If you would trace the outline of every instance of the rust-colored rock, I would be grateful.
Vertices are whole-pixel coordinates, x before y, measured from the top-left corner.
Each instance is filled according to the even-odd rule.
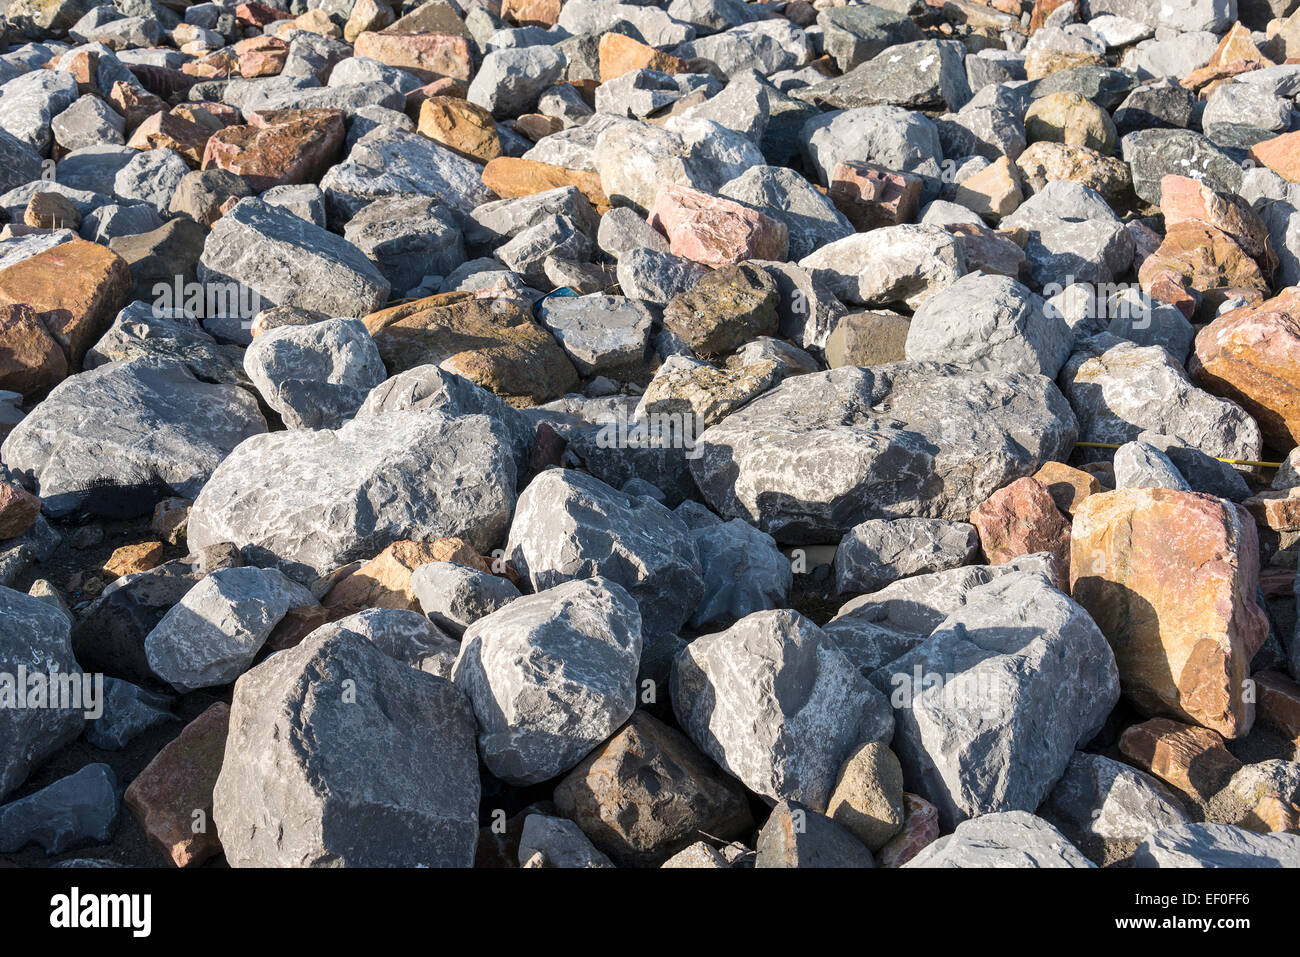
[[[1064,576],[1070,559],[1070,524],[1060,512],[1046,486],[1033,477],[1024,477],[1013,482],[996,492],[972,511],[969,520],[977,528],[985,555],[991,564],[1002,564],[1023,555],[1039,552],[1049,552],[1057,556]]]
[[[1042,27],[1050,14],[1069,0],[1035,0],[1032,9],[1029,25],[1029,30],[1031,34]]]
[[[164,747],[126,789],[124,801],[138,819],[152,845],[177,867],[196,867],[222,851],[212,814],[213,792],[222,763],[229,723],[229,705],[217,701],[184,728],[178,737]]]
[[[152,541],[118,547],[103,566],[104,573],[112,580],[127,575],[150,570],[161,564],[164,559],[164,546],[162,542]]]
[[[433,364],[464,377],[518,405],[529,405],[550,400],[571,391],[578,383],[577,371],[552,336],[532,320],[531,310],[513,299],[486,300],[467,293],[451,293],[427,297],[364,316],[363,322],[373,336],[390,376],[423,364]]]
[[[601,83],[608,82],[630,72],[643,69],[648,69],[667,74],[678,74],[690,72],[686,61],[622,34],[610,32],[601,37],[598,50]]]
[[[586,196],[598,213],[602,214],[610,208],[610,203],[601,186],[599,174],[591,171],[571,169],[565,167],[519,158],[502,156],[488,162],[483,171],[481,182],[501,198],[516,198],[567,186],[574,186]]]
[[[352,44],[360,34],[369,31],[379,31],[395,22],[392,8],[386,0],[356,0],[343,29],[343,40]]]
[[[278,75],[282,70],[287,59],[289,47],[288,42],[277,37],[257,36],[240,41],[233,46],[233,52],[238,58],[238,72],[241,77],[252,78]]]
[[[211,134],[210,129],[170,112],[159,112],[140,123],[128,141],[127,146],[140,150],[163,148],[171,149],[181,155],[191,167],[198,168],[203,159],[205,146]]]
[[[318,628],[345,615],[317,604],[296,607],[289,610],[267,638],[266,647],[270,652],[279,651],[294,647]]]
[[[69,370],[66,355],[45,326],[27,304],[19,303],[0,308],[0,390],[17,392],[27,397],[40,396],[67,377]]]
[[[1242,764],[1228,751],[1221,736],[1212,730],[1163,718],[1154,718],[1126,729],[1120,737],[1119,750],[1130,763],[1154,775],[1195,800],[1205,802],[1224,787]]]
[[[904,792],[904,821],[902,829],[875,855],[876,866],[883,868],[900,868],[940,836],[940,827],[937,810],[934,805],[914,794]]]
[[[1161,179],[1161,210],[1167,228],[1185,222],[1199,222],[1228,235],[1260,266],[1265,275],[1271,275],[1279,261],[1271,246],[1267,228],[1252,206],[1236,194],[1216,192],[1195,179],[1171,174]]]
[[[1255,674],[1252,679],[1256,694],[1257,715],[1262,723],[1292,740],[1296,747],[1300,747],[1300,685],[1284,674],[1274,671],[1265,671]]]
[[[1233,24],[1217,46],[1207,65],[1213,67],[1244,61],[1256,62],[1264,66],[1273,66],[1272,61],[1265,57],[1254,42],[1249,28],[1239,22]]]
[[[922,179],[913,174],[893,170],[881,165],[865,162],[850,161],[838,164],[833,171],[826,195],[859,231],[912,222],[918,209]]]
[[[1288,450],[1300,443],[1300,288],[1293,287],[1257,306],[1245,306],[1222,314],[1198,333],[1188,370],[1201,387],[1240,403],[1257,421],[1269,445]]]
[[[489,111],[462,98],[447,96],[433,96],[424,100],[420,106],[418,132],[469,159],[484,163],[502,155],[502,149],[495,122]]]
[[[38,191],[32,195],[22,217],[25,225],[40,229],[60,229],[64,228],[76,230],[80,224],[81,217],[75,205],[66,197],[59,193],[53,192]]]
[[[400,541],[389,545],[378,555],[338,582],[323,599],[322,605],[332,613],[351,614],[367,608],[381,608],[420,611],[420,605],[411,588],[412,572],[421,565],[436,562],[452,562],[484,571],[490,571],[482,558],[469,544],[458,538],[442,538],[432,542]]]
[[[1227,290],[1239,288],[1268,291],[1268,284],[1258,264],[1232,236],[1199,221],[1187,220],[1167,227],[1166,235],[1158,250],[1144,261],[1138,271],[1139,282],[1144,290],[1150,290],[1161,276],[1176,276],[1187,289],[1223,297]]]
[[[463,36],[440,33],[400,33],[366,31],[357,37],[354,47],[354,56],[369,57],[387,65],[404,69],[427,82],[442,77],[449,77],[468,82],[473,74],[472,58],[468,39]]]
[[[126,132],[128,136],[147,118],[167,110],[167,104],[160,98],[138,86],[128,84],[121,80],[115,81],[108,97],[110,105],[124,117]]]
[[[282,10],[272,8],[254,0],[254,2],[247,2],[237,5],[234,12],[235,19],[242,24],[258,27],[264,27],[276,21],[285,18]]]
[[[525,114],[515,119],[514,130],[534,142],[565,129],[565,122],[562,118],[538,114]]]
[[[41,509],[41,499],[16,484],[0,481],[0,539],[9,539],[17,537],[28,531],[35,523]]]
[[[315,182],[338,157],[346,136],[343,111],[328,109],[255,111],[248,116],[249,124],[228,127],[215,133],[209,138],[202,160],[202,169],[221,168],[244,177],[252,189],[260,192],[274,186]]]
[[[1275,137],[1256,143],[1249,151],[1250,158],[1273,171],[1290,182],[1300,182],[1300,132],[1287,132]]]
[[[1028,51],[1024,63],[1027,79],[1034,80],[1041,79],[1054,73],[1080,66],[1106,66],[1105,56],[1094,52],[1067,51],[1056,49],[1040,48]]]
[[[95,243],[75,239],[46,250],[0,271],[0,307],[26,303],[60,346],[73,366],[78,366],[85,351],[101,337],[125,302],[131,281],[127,263],[108,249]]]
[[[732,200],[719,197],[685,186],[667,184],[659,189],[649,213],[648,223],[667,236],[671,253],[710,266],[725,266],[748,260],[784,260],[788,249],[788,230],[784,223]]]
[[[501,0],[501,16],[521,26],[538,26],[549,28],[557,24],[561,12],[562,0]]]
[[[1081,503],[1089,496],[1103,491],[1101,484],[1095,475],[1056,461],[1047,461],[1032,478],[1044,486],[1059,511],[1065,516],[1073,516]]]
[[[1163,489],[1122,489],[1087,497],[1075,513],[1072,536],[1071,573],[1073,597],[1088,610],[1113,647],[1123,692],[1146,715],[1166,715],[1202,725],[1232,739],[1248,733],[1255,710],[1245,687],[1251,661],[1268,634],[1268,621],[1256,602],[1260,553],[1254,520],[1231,502],[1207,495]]]
[[[226,104],[209,101],[192,101],[179,104],[170,111],[174,115],[214,132],[223,128],[239,123],[241,118],[238,110]]]

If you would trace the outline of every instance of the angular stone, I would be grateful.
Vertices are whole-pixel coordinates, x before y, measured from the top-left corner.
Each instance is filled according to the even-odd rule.
[[[1300,866],[1300,834],[1259,834],[1233,826],[1209,823],[1191,823],[1177,827],[1165,829],[1153,835],[1140,845],[1133,857],[1133,866],[1137,868],[1292,868]]]
[[[918,868],[1091,868],[1095,866],[1054,827],[1031,813],[1017,810],[987,814],[961,823],[954,832],[933,842],[903,866]]]
[[[429,563],[457,562],[480,573],[486,573],[487,567],[481,556],[467,543],[457,538],[443,538],[431,542],[397,541],[339,581],[325,596],[322,603],[334,613],[358,612],[368,608],[380,608],[419,611],[422,607],[416,591],[414,572]]]
[[[203,169],[223,169],[243,177],[252,189],[259,192],[278,186],[316,182],[338,158],[345,137],[344,116],[342,110],[324,109],[254,111],[248,114],[249,124],[229,126],[216,132],[207,140],[201,159]]]
[[[496,124],[488,110],[459,98],[448,96],[431,96],[421,103],[419,115],[418,133],[442,144],[457,154],[478,162],[486,163],[502,155],[503,151]]]
[[[118,814],[119,800],[117,779],[109,765],[95,762],[24,798],[0,807],[0,853],[12,853],[33,842],[39,844],[49,856],[86,843],[107,843],[112,836]]]
[[[473,74],[471,51],[467,37],[443,33],[396,33],[395,28],[381,32],[367,31],[357,36],[354,45],[354,56],[369,58],[390,66],[401,68],[427,82],[446,77],[468,82]]]
[[[1012,482],[994,494],[971,513],[970,522],[978,529],[981,547],[991,564],[1002,564],[1019,556],[1042,552],[1051,552],[1064,569],[1068,569],[1070,557],[1070,523],[1058,510],[1046,487],[1035,478],[1025,477]]]
[[[937,810],[928,802],[916,795],[904,792],[903,803],[905,816],[902,828],[876,855],[877,866],[884,868],[895,868],[903,866],[939,837],[940,829]]]
[[[884,305],[902,302],[914,310],[932,296],[949,286],[967,271],[961,246],[951,234],[939,227],[926,225],[898,225],[856,234],[828,244],[801,260],[799,265],[828,286],[841,301],[867,305]]]
[[[868,849],[847,829],[825,815],[804,804],[782,799],[775,807],[758,835],[755,868],[869,868],[874,866],[874,860]]]
[[[732,201],[712,196],[695,189],[669,184],[661,188],[649,212],[649,223],[668,237],[670,251],[675,255],[713,266],[722,266],[753,259],[783,260],[787,255],[788,231],[784,223]]]
[[[900,518],[891,520],[880,519],[866,521],[849,530],[839,543],[834,563],[837,590],[841,595],[875,592],[902,578],[944,570],[975,562],[980,544],[977,530],[971,524],[934,519]]]
[[[419,609],[437,626],[459,639],[467,627],[520,597],[519,589],[508,579],[493,575],[485,570],[458,564],[449,559],[423,562],[410,574],[409,587],[416,599]]]
[[[538,320],[554,335],[581,375],[637,375],[642,371],[654,317],[648,307],[638,301],[619,296],[590,295],[578,297],[549,297],[538,310]]]
[[[26,303],[16,303],[5,307],[0,316],[0,388],[8,391],[36,397],[48,391],[64,379],[69,373],[68,360],[63,350],[44,324]]]
[[[827,815],[854,834],[873,854],[881,850],[903,827],[905,813],[902,770],[897,758],[889,748],[880,742],[868,742],[856,750],[841,769],[827,809]]]
[[[1164,718],[1154,718],[1126,729],[1119,739],[1119,751],[1130,762],[1154,775],[1196,801],[1207,801],[1221,790],[1241,767],[1241,762],[1226,749],[1223,738],[1210,729],[1184,724]]]

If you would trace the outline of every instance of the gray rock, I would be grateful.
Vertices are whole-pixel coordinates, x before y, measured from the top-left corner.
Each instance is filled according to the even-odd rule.
[[[238,346],[217,343],[192,316],[182,310],[156,310],[148,303],[137,300],[121,310],[104,336],[88,350],[83,360],[83,369],[94,369],[111,362],[146,356],[161,360],[172,360],[183,364],[198,380],[251,387],[250,383],[243,371],[244,350]]]
[[[0,807],[0,853],[14,853],[30,843],[37,843],[49,854],[59,854],[70,848],[88,843],[105,843],[111,838],[119,807],[119,791],[116,776],[108,765],[95,762],[22,799]]]
[[[709,272],[707,267],[683,258],[648,248],[629,249],[618,261],[617,276],[620,288],[626,297],[664,306],[675,296],[689,289]]]
[[[565,583],[516,600],[466,629],[452,679],[472,700],[479,727],[479,751],[486,766],[498,777],[515,785],[538,783],[569,770],[629,718],[636,706],[636,678],[642,650],[641,617],[630,594],[614,581],[598,577]]]
[[[663,46],[682,43],[694,37],[695,31],[692,26],[677,21],[657,6],[631,3],[612,3],[607,0],[568,0],[561,9],[558,25],[569,33],[575,35],[604,33],[621,22],[630,25],[643,42],[653,46]]]
[[[782,800],[774,809],[759,833],[756,845],[755,868],[874,868],[874,859],[869,849],[844,827],[825,815],[801,803]]]
[[[272,657],[242,677],[235,687],[225,759],[214,790],[213,819],[220,832],[227,861],[234,867],[278,866],[471,867],[477,838],[480,791],[473,711],[463,693],[449,682],[394,661],[370,643],[344,631],[329,636],[310,636],[296,647]]]
[[[710,120],[745,137],[756,145],[761,145],[770,117],[769,86],[760,75],[752,74],[748,76],[741,75],[732,80],[720,93],[710,96],[706,102],[686,109],[682,115],[684,119],[703,119]]]
[[[1123,444],[1114,454],[1114,479],[1116,488],[1163,488],[1184,491],[1192,491],[1190,486],[1169,458],[1159,449],[1140,441],[1131,441]]]
[[[707,430],[700,438],[690,469],[707,503],[724,518],[743,518],[785,543],[836,541],[851,528],[870,518],[932,517],[962,520],[994,491],[1018,477],[1032,474],[1046,460],[1064,458],[1076,440],[1074,416],[1052,382],[1041,376],[970,373],[931,363],[898,363],[870,368],[849,367],[790,379]]]
[[[40,153],[28,143],[18,138],[0,126],[0,192],[6,192],[40,178],[42,170]]]
[[[475,208],[466,222],[465,241],[472,246],[481,248],[490,253],[503,243],[529,228],[554,217],[561,216],[571,220],[586,237],[593,238],[609,216],[598,216],[588,199],[575,187],[569,186],[544,191],[527,196],[486,203]],[[621,209],[611,211],[631,214],[631,210]]]
[[[313,594],[274,569],[241,567],[216,570],[197,584],[163,618],[145,640],[145,651],[152,671],[182,694],[198,689],[229,684],[248,668],[274,628],[291,608],[315,605]]]
[[[826,285],[841,301],[867,305],[904,303],[914,310],[932,296],[951,285],[967,271],[962,244],[950,232],[937,226],[905,224],[880,228],[863,233],[857,233],[823,246],[799,262],[800,266]]]
[[[822,31],[823,52],[834,58],[841,73],[846,73],[895,45],[919,41],[923,35],[908,12],[867,4],[829,7],[818,14],[817,23]]]
[[[1164,175],[1193,175],[1214,191],[1237,193],[1242,183],[1242,167],[1203,136],[1190,130],[1176,129],[1150,129],[1131,132],[1121,138],[1122,159],[1130,166],[1134,192],[1146,202],[1159,205],[1160,199],[1160,182]]]
[[[753,613],[785,606],[794,579],[790,560],[778,550],[774,539],[741,519],[691,530],[704,581],[704,594],[691,616],[691,627],[700,631],[710,626],[725,627]]]
[[[0,87],[0,127],[19,140],[30,145],[42,156],[49,155],[52,139],[51,120],[78,99],[78,86],[71,73],[56,70],[32,69],[31,71],[9,80]]]
[[[822,246],[853,234],[854,227],[829,199],[793,170],[775,166],[755,166],[723,185],[718,194],[756,209],[785,224],[789,235],[789,259],[801,260]]]
[[[345,633],[365,640],[394,660],[449,680],[451,666],[459,652],[459,644],[427,618],[414,611],[391,608],[369,608],[321,626],[310,634],[315,639],[326,638]]]
[[[927,39],[893,45],[844,74],[796,91],[794,95],[823,109],[849,109],[885,105],[914,110],[957,111],[970,100],[971,94],[965,68],[966,49],[959,41]]]
[[[85,730],[85,738],[93,746],[102,750],[115,751],[121,750],[143,732],[165,722],[178,720],[171,712],[172,698],[167,695],[147,690],[129,682],[106,675],[104,679],[103,715],[96,719],[88,720]]]
[[[974,272],[958,279],[940,295],[931,297],[918,308],[910,323],[906,343],[907,359],[943,361],[976,371],[1039,373],[1053,379],[1070,355],[1074,334],[1056,311],[1046,309],[1043,299],[1013,278]]]
[[[802,149],[809,168],[823,185],[828,185],[836,167],[841,163],[850,160],[875,163],[897,171],[915,173],[923,178],[921,202],[927,202],[937,197],[941,188],[940,173],[944,158],[936,125],[922,114],[892,106],[869,106],[860,108],[824,113],[808,120],[801,130]]]
[[[108,199],[114,195],[116,178],[119,172],[140,155],[139,151],[124,146],[104,145],[100,146],[87,146],[74,150],[59,160],[55,168],[54,181],[60,185],[101,195]],[[152,205],[141,203],[157,213],[166,214],[171,205],[160,211]],[[36,178],[31,176],[24,183]]]
[[[521,867],[564,868],[613,868],[613,864],[606,855],[596,848],[576,823],[564,818],[534,813],[525,818],[519,843],[518,862]]]
[[[970,817],[999,811],[1036,809],[1062,774],[1074,751],[1096,736],[1119,697],[1118,675],[1110,647],[1090,616],[1039,572],[1005,575],[968,593],[963,607],[949,616],[922,644],[872,674],[872,681],[889,695],[897,725],[893,748],[903,766],[906,788],[935,804],[945,828]]]
[[[80,148],[124,143],[125,120],[99,98],[86,93],[52,120],[51,128],[55,142],[66,150],[75,150]]]
[[[1163,829],[1151,835],[1139,846],[1133,857],[1133,866],[1137,868],[1292,868],[1300,866],[1300,834],[1278,833],[1261,834],[1235,826],[1211,823],[1188,823]]]
[[[0,704],[0,801],[21,785],[29,773],[81,733],[90,703],[84,696],[87,679],[72,652],[69,620],[61,611],[34,597],[0,586]],[[43,708],[26,697],[39,686],[48,690]]]
[[[695,639],[675,658],[671,678],[671,697],[678,722],[695,744],[754,792],[773,802],[791,800],[825,810],[839,769],[854,747],[868,740],[888,741],[893,733],[893,720],[886,701],[856,670],[821,629],[791,609],[752,613],[725,631]]]
[[[779,331],[782,337],[797,343],[814,356],[823,357],[825,344],[838,323],[848,312],[825,283],[817,279],[811,272],[791,263],[764,262],[759,263],[776,282],[779,295],[778,309]]]
[[[286,305],[344,317],[361,317],[385,305],[391,285],[360,250],[342,238],[308,222],[282,208],[251,198],[240,201],[216,222],[206,241],[198,266],[199,280],[205,284],[236,283],[259,296],[262,308]]]
[[[767,75],[803,65],[813,58],[811,39],[803,30],[783,18],[775,18],[740,25],[725,31],[676,46],[673,51],[676,55],[687,59],[698,57],[711,61],[728,77],[755,71]]]
[[[1099,754],[1077,752],[1071,759],[1065,772],[1040,809],[1040,816],[1063,832],[1074,844],[1086,848],[1096,841],[1140,842],[1161,829],[1188,823],[1189,819],[1180,802],[1166,786],[1148,774]]]
[[[589,262],[594,251],[594,244],[588,236],[582,232],[577,222],[565,215],[552,215],[521,231],[495,251],[496,257],[510,269],[523,277],[533,287],[544,287],[548,285],[545,266],[548,260],[557,259],[581,263]]]
[[[314,184],[274,186],[261,194],[260,198],[268,205],[284,209],[321,228],[325,228],[327,221],[324,195],[319,187]]]
[[[1208,64],[1217,46],[1218,36],[1208,30],[1188,33],[1177,33],[1142,42],[1127,51],[1120,61],[1121,67],[1135,74],[1142,80],[1167,77],[1178,79]]]
[[[163,220],[154,207],[148,204],[140,204],[125,206],[113,204],[98,207],[83,217],[79,232],[83,239],[104,244],[117,237],[140,234],[152,231],[163,225]]]
[[[952,834],[937,839],[904,865],[909,868],[1089,868],[1095,867],[1060,831],[1039,817],[1025,811],[1007,811],[987,814],[961,823]]]
[[[507,557],[517,571],[538,590],[551,588],[569,580],[603,576],[625,588],[638,603],[646,634],[674,634],[689,617],[705,591],[699,559],[687,528],[670,510],[647,497],[632,498],[592,477],[569,469],[551,469],[538,474],[520,496],[506,546]]]
[[[227,455],[246,438],[264,433],[267,427],[252,396],[238,387],[201,382],[179,362],[143,356],[101,366],[64,381],[10,433],[0,450],[2,461],[38,491],[47,515],[62,517],[78,511],[124,517],[147,513],[158,499],[172,495],[192,499]]]
[[[423,81],[408,71],[387,65],[368,57],[349,56],[335,64],[331,70],[327,85],[332,88],[350,84],[371,82],[383,83],[396,89],[404,95],[408,94],[423,85]]]
[[[297,581],[311,581],[354,560],[370,558],[394,541],[463,537],[482,553],[496,548],[514,506],[516,475],[510,440],[501,424],[487,417],[446,415],[425,411],[389,411],[359,416],[336,431],[299,430],[260,436],[239,446],[219,467],[197,497],[189,518],[188,541],[194,551],[219,542],[233,542],[251,563],[279,567]]]
[[[417,287],[426,275],[445,276],[466,261],[461,233],[450,213],[434,198],[415,196],[381,197],[361,209],[348,223],[344,230],[344,238],[368,257],[383,275],[395,293],[404,293]]]
[[[552,333],[583,376],[632,374],[639,373],[643,367],[651,329],[655,318],[649,308],[640,302],[619,296],[590,295],[579,297],[548,297],[537,311],[537,319]]]
[[[157,148],[140,152],[116,173],[113,183],[113,191],[119,199],[145,202],[152,206],[165,218],[169,213],[174,195],[181,181],[191,170],[179,154],[167,148]]]
[[[277,327],[257,337],[244,353],[244,369],[268,405],[280,414],[287,428],[336,429],[355,414],[372,390],[386,379],[386,371],[375,342],[359,319],[331,319],[307,325]]]
[[[837,591],[842,594],[875,593],[900,579],[936,572],[971,564],[979,554],[979,538],[976,528],[966,522],[916,518],[902,518],[891,520],[870,520],[853,527],[843,537],[836,552],[834,566]]]
[[[411,589],[429,620],[459,639],[468,627],[520,597],[520,592],[508,579],[449,562],[433,562],[417,567],[411,576]]]
[[[485,56],[468,90],[466,97],[468,101],[489,110],[498,118],[515,116],[532,111],[542,91],[561,78],[566,64],[566,56],[559,50],[550,46],[531,46],[522,48],[494,50]]]
[[[1131,235],[1104,199],[1092,189],[1070,181],[1052,181],[1000,222],[1003,228],[1025,228],[1030,236],[1025,251],[1033,284],[1043,288],[1044,294],[1053,295],[1075,282],[1110,284],[1128,269],[1133,259],[1134,249]]]

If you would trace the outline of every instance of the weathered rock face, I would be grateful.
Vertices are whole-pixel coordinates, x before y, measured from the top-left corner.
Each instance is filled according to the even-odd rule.
[[[240,679],[235,689],[225,756],[213,795],[213,815],[228,862],[234,867],[279,866],[472,866],[478,830],[479,779],[474,742],[474,714],[464,693],[450,682],[397,662],[357,636],[342,633],[325,637],[310,637],[297,647],[272,657]]]
[[[838,591],[842,594],[875,592],[902,578],[938,571],[974,562],[979,552],[979,538],[975,527],[965,522],[908,518],[891,520],[868,520],[850,530],[839,543],[834,565]]]
[[[92,702],[82,697],[86,681],[71,649],[69,620],[62,611],[40,600],[5,587],[0,587],[0,732],[0,801],[22,784],[32,770],[80,734]]]
[[[928,517],[965,520],[974,507],[1011,479],[1032,474],[1046,460],[1065,457],[1075,438],[1075,420],[1055,386],[1046,378],[1021,374],[979,374],[931,363],[897,363],[868,369],[852,367],[792,378],[707,430],[698,438],[699,456],[691,462],[692,475],[708,503],[725,518],[742,517],[783,542],[804,543],[837,539],[854,526],[872,518]]]
[[[435,412],[395,411],[358,417],[336,431],[292,431],[257,437],[240,445],[221,464],[196,499],[189,521],[189,544],[195,550],[221,542],[233,542],[253,564],[278,567],[297,580],[309,581],[353,560],[370,558],[388,544],[405,539],[428,541],[449,536],[467,539],[481,552],[489,552],[500,542],[514,505],[516,481],[514,452],[504,428],[496,420],[474,415],[452,417]]]
[[[1244,687],[1253,657],[1267,637],[1268,623],[1256,600],[1259,554],[1254,522],[1235,505],[1206,495],[1161,489],[1124,489],[1087,497],[1075,514],[1071,552],[1072,595],[1092,614],[1112,645],[1125,694],[1146,714],[1173,716],[1205,726],[1231,738],[1247,734],[1253,721],[1254,704]]]
[[[936,840],[903,866],[915,868],[982,868],[1005,867],[1028,868],[1089,868],[1095,866],[1052,825],[1030,813],[1022,811],[1008,811],[988,814],[961,823],[952,834]]]
[[[1232,310],[1218,317],[1197,335],[1195,352],[1188,367],[1195,381],[1207,390],[1240,403],[1256,419],[1268,443],[1280,449],[1289,449],[1300,441],[1300,378],[1296,374],[1297,358],[1300,354],[1300,291],[1292,288],[1260,304]]]
[[[1000,811],[1036,809],[1063,772],[1073,752],[1097,734],[1120,695],[1114,658],[1103,636],[1082,607],[1057,590],[1042,573],[1012,573],[970,592],[962,609],[951,614],[921,645],[872,673],[873,682],[890,696],[897,724],[894,746],[903,767],[907,788],[933,802],[947,827],[973,816]]]
[[[181,363],[142,356],[104,365],[63,382],[11,432],[0,451],[4,464],[32,483],[50,516],[67,516],[79,511],[124,517],[148,513],[159,499],[174,495],[192,498],[231,451],[245,439],[265,432],[266,425],[251,394],[237,387],[201,382]]]
[[[701,832],[726,841],[744,837],[754,827],[744,789],[695,748],[686,737],[643,711],[637,711],[623,728],[576,767],[555,789],[555,802],[562,814],[576,821],[595,845],[621,866],[656,866],[694,842]]]
[[[646,497],[631,497],[588,475],[571,470],[552,470],[541,472],[520,495],[505,550],[510,562],[538,590],[549,589],[569,580],[603,576],[627,589],[638,604],[647,634],[673,634],[687,619],[704,592],[698,555],[685,523],[661,504]]]
[[[1300,834],[1258,834],[1240,827],[1210,823],[1190,823],[1161,830],[1142,843],[1133,857],[1133,866],[1141,868],[1295,867],[1300,866]]]
[[[756,845],[755,868],[831,868],[842,869],[875,867],[872,854],[849,830],[831,818],[800,802],[783,800],[777,804],[759,833]]]
[[[634,600],[620,584],[596,577],[565,583],[515,601],[466,629],[452,675],[454,683],[468,695],[478,721],[479,751],[487,767],[500,779],[519,785],[541,782],[570,770],[631,715],[636,705],[636,678],[642,650],[641,617]],[[563,701],[558,712],[552,705]]]
[[[794,800],[825,810],[840,768],[856,746],[864,741],[887,741],[893,733],[893,721],[884,697],[862,678],[825,633],[795,611],[777,610],[751,614],[723,632],[695,639],[680,652],[672,667],[671,692],[675,716],[697,746],[753,791],[771,801]]]

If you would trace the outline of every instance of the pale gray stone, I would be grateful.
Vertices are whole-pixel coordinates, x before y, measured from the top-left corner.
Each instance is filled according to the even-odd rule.
[[[941,571],[973,563],[979,553],[979,537],[975,527],[966,522],[916,518],[868,520],[850,529],[839,543],[834,563],[837,590],[844,595],[876,592],[900,579]]]
[[[961,823],[952,834],[937,839],[903,866],[910,868],[1089,868],[1095,867],[1060,831],[1039,817],[1025,811],[1007,811],[987,814]]]

